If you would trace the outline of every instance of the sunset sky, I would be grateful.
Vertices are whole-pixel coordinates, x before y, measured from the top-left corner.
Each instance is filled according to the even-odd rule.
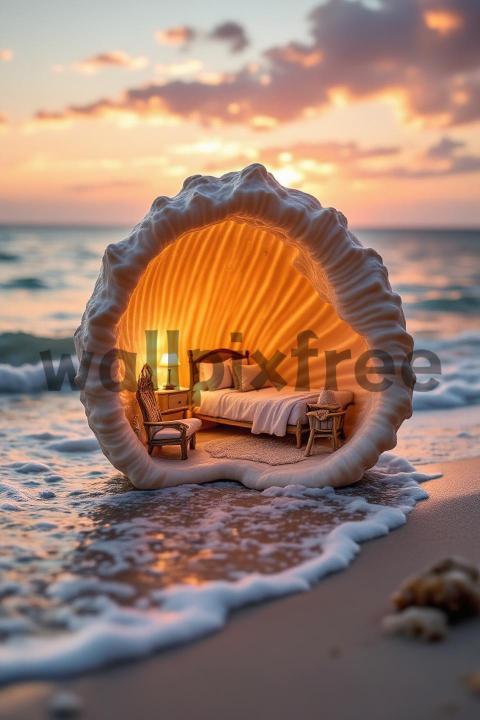
[[[480,0],[291,0],[190,1],[118,0],[0,0],[0,222],[97,223],[134,223],[142,217],[157,194],[176,194],[186,176],[199,173],[220,174],[256,161],[264,163],[282,183],[313,193],[323,204],[339,207],[355,226],[480,226]]]

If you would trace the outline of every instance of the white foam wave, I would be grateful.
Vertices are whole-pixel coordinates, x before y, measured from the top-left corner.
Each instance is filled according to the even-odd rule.
[[[345,569],[359,552],[361,543],[382,536],[405,523],[407,515],[418,500],[428,496],[417,483],[431,477],[417,472],[406,460],[385,453],[379,464],[371,471],[372,477],[393,485],[398,493],[396,506],[374,504],[359,496],[345,497],[345,501],[367,512],[367,518],[359,521],[348,521],[336,526],[326,537],[320,554],[285,570],[271,574],[249,573],[236,580],[216,580],[197,585],[182,584],[151,591],[134,606],[119,605],[112,597],[129,598],[135,591],[126,583],[97,582],[98,587],[89,579],[71,578],[52,587],[51,592],[64,599],[80,602],[79,594],[95,591],[100,594],[90,600],[90,610],[94,606],[98,614],[81,617],[72,613],[69,632],[42,639],[13,634],[0,652],[0,682],[70,676],[122,661],[135,659],[167,647],[194,640],[222,628],[231,612],[247,605],[307,590],[327,575]],[[266,490],[264,495],[289,503],[320,501],[336,494],[332,488],[309,489],[290,486]]]
[[[480,403],[480,382],[473,382],[471,385],[468,380],[460,379],[456,379],[453,381],[446,381],[435,389],[427,393],[414,393],[413,400],[413,407],[415,411],[424,410],[447,409],[465,407]]]
[[[48,443],[49,449],[64,453],[77,453],[92,452],[100,449],[98,442],[95,437],[90,437],[86,438],[64,439]]]
[[[18,367],[7,364],[0,364],[0,394],[32,394],[42,392],[48,390],[47,378],[44,366],[41,362],[34,364],[25,364]],[[71,391],[72,389],[66,374],[61,387],[61,391]],[[59,366],[60,360],[54,360],[52,363],[55,376],[59,371]],[[72,366],[76,371],[78,367],[78,360],[72,355],[71,360]]]

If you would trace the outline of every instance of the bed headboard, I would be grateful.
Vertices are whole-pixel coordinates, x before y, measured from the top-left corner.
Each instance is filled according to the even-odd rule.
[[[187,350],[188,354],[190,375],[190,390],[193,392],[197,383],[199,382],[199,363],[206,362],[212,363],[221,362],[229,359],[236,360],[241,360],[246,359],[247,363],[249,362],[249,351],[241,352],[236,350],[225,348],[217,348],[211,350],[205,351]]]

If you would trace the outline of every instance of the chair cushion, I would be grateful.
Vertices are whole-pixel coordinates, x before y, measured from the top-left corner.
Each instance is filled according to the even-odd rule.
[[[171,439],[180,438],[181,436],[181,430],[170,426],[162,428],[155,431],[151,440]],[[187,433],[186,432],[188,438],[190,437],[201,428],[202,423],[200,419],[196,418],[189,418],[185,419],[181,419],[179,422],[188,426]]]
[[[322,405],[326,405],[344,407],[353,401],[353,392],[349,390],[329,390],[325,389],[321,391],[316,404]]]

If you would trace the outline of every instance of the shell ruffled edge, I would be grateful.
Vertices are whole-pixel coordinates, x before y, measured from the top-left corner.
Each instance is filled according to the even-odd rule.
[[[258,489],[274,485],[300,484],[308,486],[341,486],[358,481],[366,470],[376,463],[380,454],[396,446],[396,432],[404,419],[410,417],[412,390],[402,380],[401,368],[408,364],[414,341],[406,331],[400,296],[392,291],[382,259],[374,250],[364,247],[348,229],[346,218],[333,208],[323,208],[315,198],[298,190],[283,188],[261,164],[253,164],[238,172],[232,172],[219,177],[195,175],[185,180],[181,191],[173,197],[162,196],[155,199],[149,212],[125,240],[108,246],[103,257],[101,272],[75,335],[75,344],[80,363],[79,373],[85,380],[80,396],[90,425],[106,457],[138,488],[151,488],[229,478]],[[151,458],[127,422],[119,396],[103,387],[100,374],[100,358],[116,347],[118,322],[127,308],[130,297],[148,264],[166,247],[184,234],[231,217],[264,226],[278,232],[308,255],[312,281],[320,295],[324,298],[326,274],[331,301],[340,317],[365,339],[369,347],[388,351],[394,362],[395,372],[389,389],[376,395],[362,425],[342,448],[321,462],[316,470],[276,466],[254,472],[244,465],[220,462],[199,469],[173,468]],[[316,269],[320,270],[318,282],[314,280]],[[86,374],[87,356],[90,366]]]

